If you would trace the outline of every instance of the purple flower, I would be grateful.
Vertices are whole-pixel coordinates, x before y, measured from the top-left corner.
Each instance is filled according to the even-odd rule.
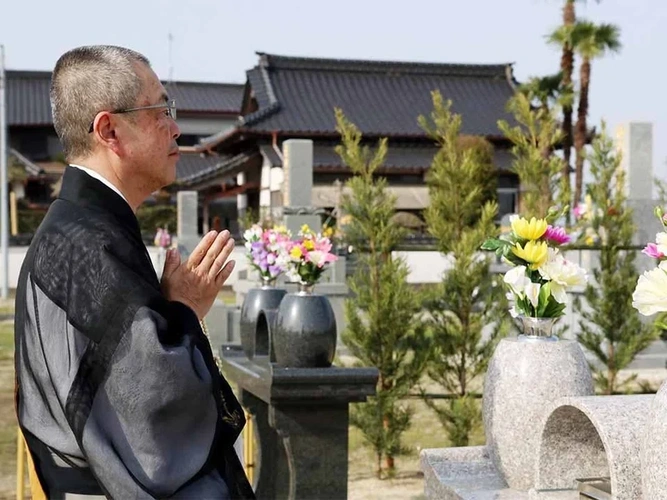
[[[565,231],[563,228],[558,227],[554,227],[549,225],[544,235],[545,239],[554,243],[561,245],[570,242],[571,238]]]

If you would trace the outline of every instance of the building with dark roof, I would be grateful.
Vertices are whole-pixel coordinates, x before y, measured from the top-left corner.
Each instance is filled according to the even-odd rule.
[[[64,168],[61,145],[53,127],[49,94],[51,71],[16,71],[8,70],[6,74],[7,80],[7,110],[9,147],[21,155],[21,164],[26,164],[26,160],[42,169],[38,174],[28,171],[32,186],[26,188],[26,195],[38,203],[48,203],[52,197],[48,188],[55,178],[61,175]],[[182,134],[178,141],[183,146],[195,145],[202,139],[234,125],[239,115],[245,87],[241,84],[229,84],[173,81],[163,83],[169,95],[175,99],[178,110],[177,121]],[[210,167],[214,160],[201,155],[184,153],[177,167],[177,176],[179,181],[189,178]]]
[[[397,196],[397,209],[419,213],[428,203],[428,192],[423,179],[438,149],[418,124],[418,116],[432,112],[431,91],[439,90],[444,98],[452,100],[452,111],[463,116],[462,134],[486,137],[495,149],[494,161],[498,170],[499,200],[502,213],[514,212],[518,195],[518,178],[508,170],[511,163],[510,145],[498,129],[497,120],[504,119],[513,124],[513,118],[506,112],[506,103],[516,90],[511,64],[473,65],[327,59],[279,56],[259,52],[258,64],[247,72],[240,117],[234,127],[219,132],[203,140],[191,149],[218,158],[217,163],[201,175],[189,178],[183,185],[207,193],[222,191],[218,186],[225,184],[228,195],[237,197],[238,208],[280,206],[280,170],[282,166],[281,144],[287,139],[308,138],[314,141],[314,176],[313,205],[331,209],[337,194],[336,182],[348,179],[351,173],[333,150],[341,139],[335,128],[334,108],[341,108],[349,120],[359,127],[366,141],[373,144],[381,137],[388,137],[389,151],[381,172],[388,178],[390,187]]]
[[[6,91],[8,132],[11,172],[19,174],[12,187],[23,209],[44,212],[58,191],[60,179],[66,165],[62,153],[62,147],[53,127],[49,94],[51,71],[25,71],[7,70],[6,75],[7,87]],[[244,84],[213,83],[180,81],[162,82],[169,95],[175,99],[178,111],[177,120],[181,133],[178,141],[184,150],[177,166],[177,182],[185,182],[199,176],[217,164],[218,158],[187,151],[189,146],[197,144],[203,139],[235,125],[240,113],[244,90]]]

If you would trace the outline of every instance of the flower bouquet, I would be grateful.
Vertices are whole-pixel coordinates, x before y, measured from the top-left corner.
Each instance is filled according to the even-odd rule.
[[[287,270],[288,252],[291,236],[290,232],[283,226],[277,226],[267,229],[262,228],[262,226],[255,224],[244,232],[245,246],[247,250],[247,256],[251,267],[258,271],[261,279],[266,283],[273,283],[282,274]]]
[[[154,238],[154,245],[163,249],[169,248],[172,242],[171,240],[171,236],[169,233],[167,228],[158,227],[156,234]]]
[[[288,242],[287,249],[289,255],[287,267],[287,275],[290,280],[307,287],[311,287],[318,282],[325,269],[326,265],[337,260],[337,256],[331,253],[332,245],[331,240],[322,234],[316,234],[305,224],[298,233],[299,239]]]
[[[642,253],[657,260],[659,266],[649,271],[645,271],[639,278],[633,296],[633,306],[641,315],[650,316],[654,314],[667,312],[667,232],[662,231],[656,234],[656,241],[647,244]],[[667,216],[659,206],[654,211],[659,219],[663,228],[667,228]],[[667,329],[667,325],[662,320],[655,323],[663,329]]]
[[[585,284],[587,278],[585,270],[576,264],[566,259],[559,251],[559,247],[569,242],[570,237],[563,228],[549,224],[549,219],[556,219],[555,214],[551,213],[544,219],[531,218],[530,221],[516,215],[511,218],[511,231],[498,238],[486,239],[481,249],[494,251],[507,263],[513,266],[504,276],[504,281],[510,290],[508,297],[515,303],[510,311],[513,317],[534,318],[557,318],[563,315],[567,304],[567,289]]]

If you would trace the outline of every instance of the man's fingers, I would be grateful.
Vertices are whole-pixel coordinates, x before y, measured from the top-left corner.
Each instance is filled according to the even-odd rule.
[[[163,278],[169,278],[173,273],[180,265],[180,255],[177,249],[171,249],[167,251],[166,258],[162,274]]]
[[[235,241],[230,238],[227,242],[222,250],[215,258],[210,268],[209,272],[209,276],[211,279],[215,279],[225,263],[232,253],[235,247]]]
[[[219,233],[213,244],[209,248],[206,254],[199,265],[197,266],[202,274],[208,274],[215,260],[224,249],[226,244],[230,241],[230,232],[226,230]]]
[[[214,242],[217,235],[217,231],[211,231],[205,235],[197,246],[193,251],[189,257],[187,261],[187,265],[188,269],[192,269],[198,266],[201,262],[210,247]]]
[[[222,287],[231,274],[235,266],[235,260],[230,260],[222,269],[216,277],[215,282],[218,288]]]

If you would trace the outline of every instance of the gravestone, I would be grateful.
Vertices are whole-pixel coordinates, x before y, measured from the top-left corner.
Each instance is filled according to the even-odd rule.
[[[198,232],[198,193],[195,191],[179,191],[177,194],[177,235],[178,249],[181,254],[182,258],[187,258],[197,245],[201,238]]]
[[[296,236],[303,224],[307,224],[313,231],[318,232],[322,229],[320,216],[316,214],[312,202],[313,172],[313,141],[304,139],[291,139],[283,142],[283,179],[282,190],[284,225]]]
[[[654,240],[656,233],[662,229],[654,214],[654,207],[658,203],[653,197],[654,175],[653,164],[653,128],[652,123],[630,122],[618,126],[616,132],[616,142],[618,149],[622,156],[621,167],[626,171],[626,193],[629,207],[633,209],[633,215],[636,228],[634,243],[638,245],[643,245]]]

